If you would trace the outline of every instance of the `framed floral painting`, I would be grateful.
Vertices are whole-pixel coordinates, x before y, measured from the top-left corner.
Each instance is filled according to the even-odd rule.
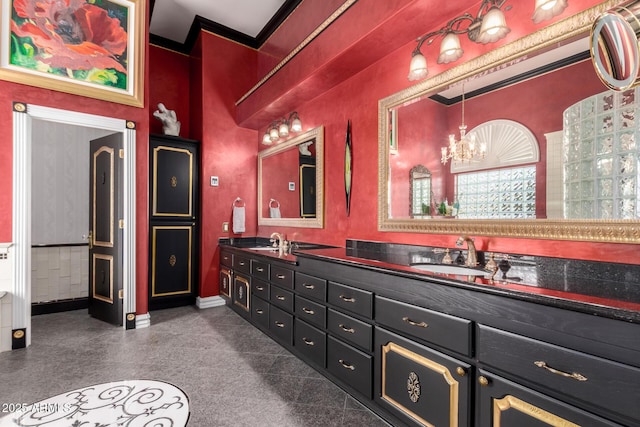
[[[143,107],[144,61],[145,0],[1,0],[2,4],[0,44],[0,79],[138,107]]]

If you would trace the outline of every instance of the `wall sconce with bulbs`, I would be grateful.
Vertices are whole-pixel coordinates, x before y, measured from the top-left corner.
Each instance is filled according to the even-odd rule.
[[[458,60],[464,53],[460,41],[459,36],[465,33],[472,42],[485,44],[495,42],[505,37],[511,31],[507,25],[503,10],[508,12],[513,6],[509,5],[503,8],[507,0],[483,0],[475,17],[469,13],[453,18],[441,29],[429,33],[417,39],[417,45],[412,54],[408,79],[410,81],[419,80],[427,76],[428,72],[427,62],[420,50],[425,41],[429,46],[438,36],[442,36],[437,64],[446,64]],[[567,0],[536,0],[534,14],[532,18],[535,23],[551,18],[561,13],[567,6]]]
[[[302,131],[302,124],[297,112],[292,112],[288,118],[285,117],[272,123],[267,129],[263,137],[263,144],[270,145],[276,142],[281,138],[287,138],[291,132],[296,133]]]

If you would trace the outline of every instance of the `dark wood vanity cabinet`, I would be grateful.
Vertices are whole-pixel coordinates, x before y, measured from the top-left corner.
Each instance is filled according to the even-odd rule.
[[[220,293],[225,298],[225,281],[230,280],[231,284],[230,297],[226,298],[231,308],[274,338],[282,344],[289,348],[293,345],[294,334],[294,315],[293,270],[284,265],[265,259],[223,249],[221,253],[220,278]]]
[[[428,278],[419,281],[389,273],[336,264],[328,261],[298,257],[298,266],[225,250],[221,252],[221,290],[226,288],[222,281],[232,281],[230,305],[254,324],[325,375],[394,426],[499,427],[577,426],[586,427],[640,426],[640,347],[637,325],[430,282]]]

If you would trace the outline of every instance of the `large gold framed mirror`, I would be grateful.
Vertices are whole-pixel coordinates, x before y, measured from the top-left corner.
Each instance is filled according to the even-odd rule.
[[[379,169],[378,230],[383,231],[446,234],[466,234],[503,237],[626,243],[640,243],[640,220],[637,197],[631,200],[635,214],[617,217],[563,215],[563,195],[556,196],[556,203],[549,195],[563,185],[563,171],[559,172],[547,187],[549,171],[558,169],[552,161],[563,161],[564,111],[581,100],[605,92],[607,88],[599,82],[589,56],[589,31],[599,15],[616,5],[619,1],[606,1],[600,4],[418,83],[406,89],[380,100],[378,109]],[[448,197],[448,205],[457,204],[458,185],[451,168],[452,160],[442,165],[441,148],[447,145],[448,136],[461,122],[460,112],[464,110],[461,94],[467,90],[465,123],[472,129],[486,121],[501,119],[531,123],[531,117],[515,118],[510,116],[513,112],[499,109],[504,107],[513,109],[531,107],[525,114],[543,113],[537,121],[543,124],[534,127],[540,149],[540,158],[527,161],[536,168],[533,180],[537,187],[531,194],[531,217],[517,216],[510,218],[464,218],[447,214],[437,215],[436,205],[429,206],[430,215],[412,215],[409,211],[409,185],[395,180],[409,180],[409,173],[396,167],[401,164],[409,168],[420,162],[430,171],[434,202],[440,204]],[[562,97],[578,99],[567,106],[550,98],[545,106],[534,105],[527,93],[534,89],[519,89],[514,81],[504,86],[486,83],[500,89],[474,88],[484,77],[497,75],[496,71],[527,66],[528,60],[554,54],[555,49],[568,47],[581,49],[573,61],[557,68],[569,76],[565,84],[548,88]],[[632,122],[635,134],[630,137],[627,173],[630,166],[638,174],[638,156],[640,112],[633,112]],[[584,180],[574,185],[581,191],[594,191],[601,169],[577,170]],[[516,91],[504,105],[491,104],[491,92]],[[597,80],[599,85],[592,85],[593,92],[587,95],[572,92],[585,89],[587,80]],[[637,90],[630,95],[619,93],[614,97],[634,97],[640,103],[640,94]],[[571,70],[574,66],[590,74],[588,79]],[[482,121],[475,120],[473,113],[483,110],[485,114]],[[458,100],[446,105],[434,107],[430,104],[443,103],[442,99]],[[418,123],[422,128],[408,129],[406,123]],[[598,155],[597,140],[594,140],[593,159]],[[560,203],[560,214],[554,213],[553,205]],[[636,179],[634,192],[637,196],[640,182]],[[546,148],[554,146],[557,151],[549,154]],[[522,81],[526,83],[536,79],[525,77]],[[616,186],[616,176],[609,180]],[[554,71],[543,72],[538,75],[544,76]],[[556,103],[560,111],[551,110]],[[467,207],[460,204],[460,213]],[[403,150],[407,159],[401,161]],[[593,131],[598,134],[597,122]],[[496,117],[487,117],[487,111]],[[489,150],[488,156],[497,154]],[[412,148],[411,143],[420,144]]]
[[[324,228],[324,194],[323,190],[324,176],[324,126],[319,126],[296,136],[286,141],[265,149],[258,154],[258,225],[281,226],[309,228]]]

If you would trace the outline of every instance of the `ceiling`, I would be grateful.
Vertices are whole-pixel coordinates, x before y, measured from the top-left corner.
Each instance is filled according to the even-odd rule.
[[[151,43],[184,53],[190,53],[201,29],[223,36],[253,48],[258,48],[298,5],[303,0],[151,0],[150,23],[149,31]]]

